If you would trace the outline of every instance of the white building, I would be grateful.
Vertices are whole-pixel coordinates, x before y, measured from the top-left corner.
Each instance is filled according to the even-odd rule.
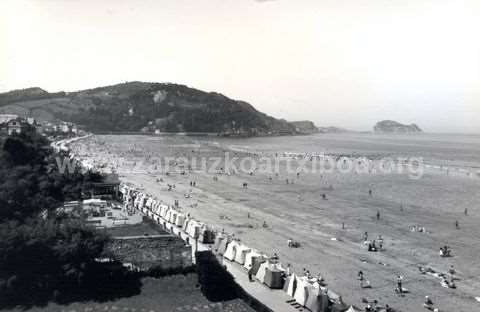
[[[9,121],[14,120],[18,118],[18,115],[12,114],[0,114],[0,124],[4,123],[8,123]]]

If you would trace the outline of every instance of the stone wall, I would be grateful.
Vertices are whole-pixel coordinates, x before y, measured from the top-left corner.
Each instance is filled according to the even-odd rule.
[[[184,268],[192,267],[192,255],[191,246],[187,246],[184,241],[177,237],[172,235],[151,235],[148,236],[114,237],[111,244],[108,247],[116,259],[124,263],[130,263],[143,271],[154,269],[159,270],[178,270]]]

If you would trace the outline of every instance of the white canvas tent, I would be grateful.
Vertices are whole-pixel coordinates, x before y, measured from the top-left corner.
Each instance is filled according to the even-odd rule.
[[[172,213],[170,215],[169,222],[173,224],[177,223],[176,222],[177,212],[174,210],[172,210]]]
[[[294,297],[296,288],[294,287],[296,282],[297,283],[298,283],[298,279],[296,275],[294,274],[293,273],[290,277],[289,282],[287,289],[287,294],[292,297]]]
[[[268,267],[269,263],[270,262],[266,261],[265,262],[261,264],[259,269],[256,275],[256,278],[262,283],[264,283],[265,276],[267,267]]]
[[[244,264],[246,259],[246,255],[251,249],[248,247],[244,245],[242,245],[238,247],[237,252],[235,258],[235,262],[236,262],[243,265]]]
[[[305,306],[306,305],[307,297],[307,291],[306,286],[307,288],[307,282],[306,282],[304,277],[302,278],[297,278],[297,287],[294,296],[295,301],[301,305],[301,306]]]
[[[185,232],[187,230],[188,224],[189,223],[191,219],[187,217],[187,219],[186,217],[182,226],[182,228]]]
[[[160,207],[161,211],[160,214],[163,219],[165,219],[169,208],[167,205],[161,205],[161,209]]]
[[[175,223],[177,227],[181,227],[183,224],[185,220],[185,216],[182,214],[178,214],[177,216],[176,223]]]
[[[186,231],[187,233],[190,237],[195,238],[200,232],[201,225],[196,221],[195,220],[191,220],[188,223]]]
[[[250,250],[250,251],[246,253],[245,258],[244,267],[247,269],[249,269],[252,264],[253,266],[253,258],[256,257],[260,257],[261,255],[258,251],[254,250]]]
[[[239,247],[239,244],[235,241],[231,241],[233,242],[230,242],[224,255],[225,258],[231,261],[232,261],[235,259],[238,247]]]

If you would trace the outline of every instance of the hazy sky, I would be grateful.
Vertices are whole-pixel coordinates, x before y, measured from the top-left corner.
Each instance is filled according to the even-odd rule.
[[[181,83],[207,91],[218,91],[232,98],[246,100],[260,110],[277,117],[292,120],[310,119],[320,126],[333,125],[369,131],[377,120],[392,119],[407,123],[415,122],[429,132],[480,132],[480,1],[444,0],[154,0],[29,0],[0,0],[0,91],[36,86],[52,91],[63,90],[70,91],[134,80]]]

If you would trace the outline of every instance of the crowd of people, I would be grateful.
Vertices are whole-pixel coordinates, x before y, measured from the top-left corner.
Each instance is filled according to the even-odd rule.
[[[385,247],[385,241],[382,235],[378,235],[375,239],[369,240],[369,234],[365,231],[364,241],[368,251],[372,252],[383,251]],[[116,158],[105,156],[102,159],[93,161],[87,160],[99,169],[107,167],[114,169],[120,168],[121,164],[114,161],[111,163],[110,161]],[[403,276],[399,274],[395,279],[396,285],[395,292],[400,295],[405,295],[408,291],[403,286]],[[365,276],[364,272],[360,271],[358,277],[361,288],[372,288],[371,282]],[[145,151],[142,147],[134,145],[129,151],[123,153],[129,153],[119,156],[131,156],[141,154],[145,155]],[[440,256],[447,257],[451,255],[450,247],[444,245],[440,250]],[[413,232],[427,233],[426,228],[418,225],[414,225],[409,229]],[[446,285],[450,288],[456,288],[454,279],[445,278],[444,282],[442,282],[442,286]],[[301,246],[300,242],[296,241],[290,237],[287,242],[287,246],[293,248]],[[369,302],[364,311],[376,311],[379,303]],[[291,178],[285,178],[283,181],[280,177],[280,183],[295,184],[295,180]],[[380,221],[384,218],[379,209],[376,214],[372,218]],[[153,152],[150,156],[147,151],[147,157],[145,157],[147,162],[151,161],[151,164],[155,163],[153,159]],[[301,275],[311,278],[313,277],[308,270],[304,270]],[[104,150],[106,156],[110,154],[108,145],[100,148]],[[250,183],[244,182],[238,186],[243,186],[244,189],[248,189]],[[268,228],[271,226],[264,220],[261,228]],[[169,184],[169,191],[175,191],[175,184]],[[323,200],[327,200],[327,194],[323,193],[319,195]],[[190,180],[190,187],[196,187],[196,181]],[[373,190],[369,188],[368,195],[373,198]],[[454,225],[457,229],[461,228],[457,220]],[[218,176],[214,175],[212,179],[216,183],[218,180]],[[262,154],[251,154],[255,157],[262,157]],[[248,175],[255,176],[255,169]],[[341,229],[345,229],[345,224],[343,221]],[[297,179],[300,179],[300,173],[297,173]],[[465,215],[468,215],[468,210],[465,208]],[[178,201],[174,206],[179,207]],[[293,271],[290,265],[288,270]],[[270,176],[269,181],[274,180]],[[387,304],[383,308],[387,307],[391,309]],[[79,156],[83,153],[79,151]],[[401,208],[403,211],[403,202]],[[84,152],[83,155],[89,154]],[[295,156],[298,157],[306,157],[304,156]],[[91,158],[85,157],[86,160]],[[427,306],[432,306],[433,303]],[[167,171],[166,175],[169,176]]]

